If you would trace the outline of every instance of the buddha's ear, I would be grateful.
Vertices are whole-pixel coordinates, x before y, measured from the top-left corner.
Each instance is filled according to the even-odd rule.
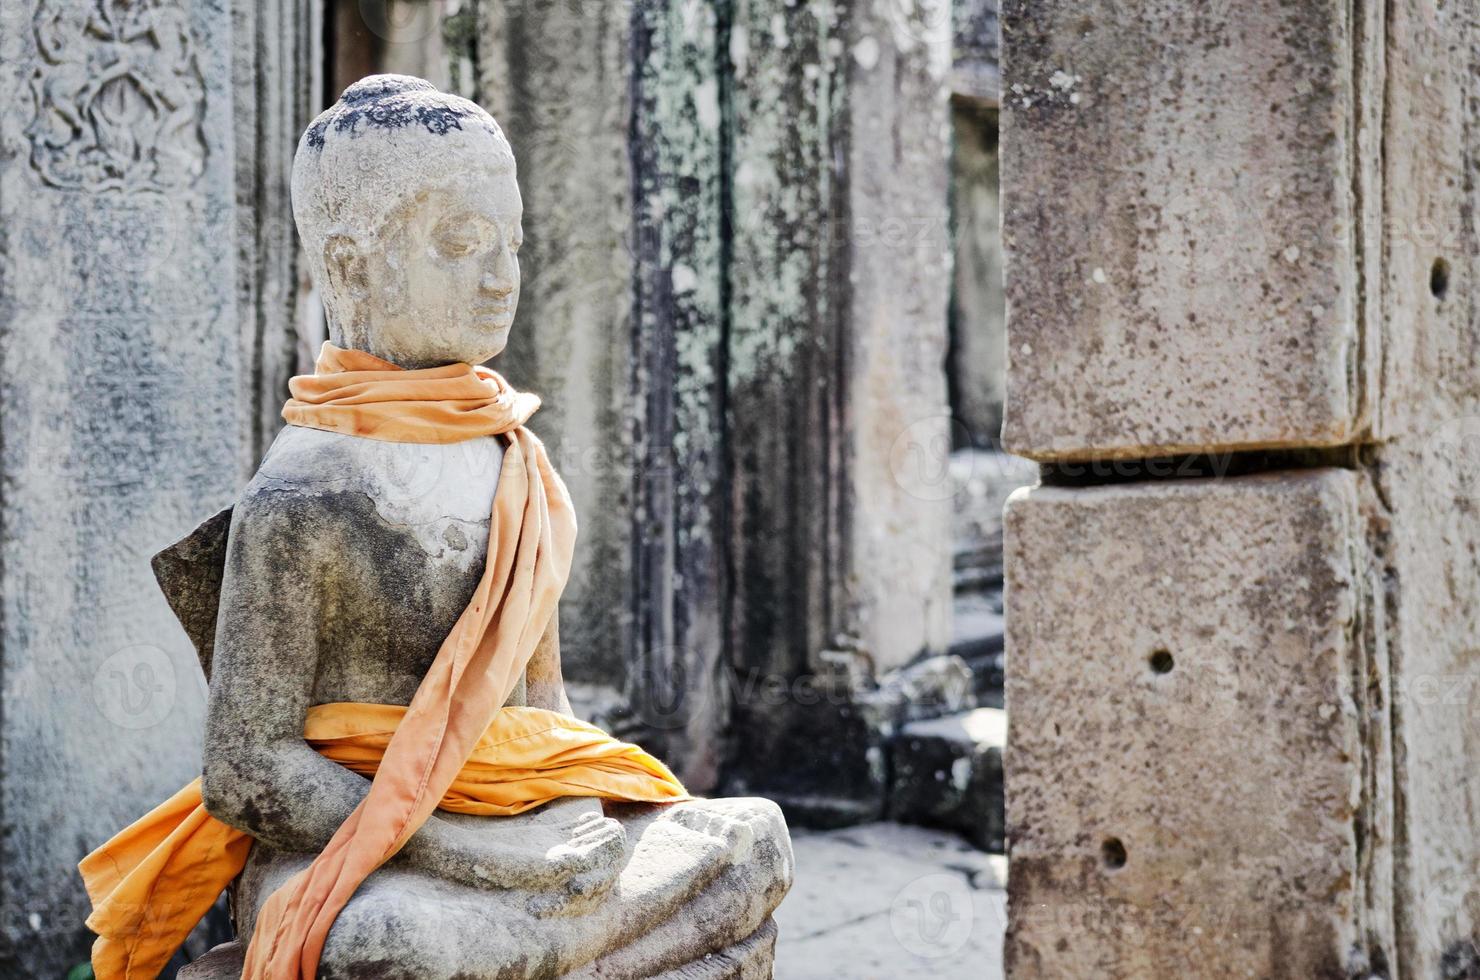
[[[324,259],[330,287],[334,292],[357,301],[367,298],[370,293],[367,262],[358,244],[350,235],[337,234],[329,237],[324,244]]]

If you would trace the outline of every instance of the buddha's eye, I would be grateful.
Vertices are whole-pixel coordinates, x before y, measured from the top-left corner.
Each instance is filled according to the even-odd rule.
[[[475,214],[450,218],[439,223],[432,234],[432,243],[438,254],[448,258],[462,258],[486,249],[495,238],[491,223]]]

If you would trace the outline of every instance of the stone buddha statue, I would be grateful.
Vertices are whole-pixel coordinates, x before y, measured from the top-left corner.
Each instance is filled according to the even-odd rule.
[[[490,561],[488,525],[508,445],[496,436],[438,444],[402,442],[293,425],[283,429],[235,507],[156,560],[160,581],[201,653],[211,679],[201,794],[209,815],[251,836],[250,854],[230,893],[239,940],[186,967],[184,978],[236,977],[265,899],[313,860],[366,796],[372,782],[305,743],[305,718],[313,707],[347,702],[407,706]],[[681,977],[769,977],[774,928],[770,916],[790,885],[791,855],[785,824],[773,803],[751,798],[651,805],[571,797],[510,817],[433,812],[391,859],[362,882],[332,923],[317,969],[326,978]],[[512,151],[494,120],[478,106],[405,76],[373,76],[355,84],[305,132],[294,163],[294,213],[325,308],[332,344],[411,370],[484,362],[502,351],[513,325],[520,285],[521,202]],[[508,702],[568,714],[558,650],[558,625],[552,620]]]

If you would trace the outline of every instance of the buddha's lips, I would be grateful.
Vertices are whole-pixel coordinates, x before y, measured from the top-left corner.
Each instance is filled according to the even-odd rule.
[[[513,313],[512,304],[504,304],[482,306],[474,309],[473,316],[476,321],[498,325],[504,325],[512,321]]]

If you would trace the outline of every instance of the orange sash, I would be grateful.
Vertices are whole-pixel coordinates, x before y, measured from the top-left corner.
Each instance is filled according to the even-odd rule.
[[[86,924],[99,935],[92,952],[93,973],[101,980],[152,980],[246,863],[252,840],[247,834],[209,816],[202,803],[199,778],[89,855],[79,866],[94,909]],[[685,798],[682,787],[663,764],[633,744],[619,742],[592,725],[555,712],[525,707],[506,707],[497,714],[438,805],[444,811],[490,816],[515,815],[557,798],[587,796],[648,802],[670,802]],[[400,706],[337,702],[309,709],[304,740],[328,759],[373,779],[407,709]]]
[[[313,376],[294,377],[283,416],[292,424],[389,441],[451,443],[491,435],[503,436],[507,446],[493,503],[486,566],[470,602],[441,647],[384,750],[367,796],[343,823],[314,862],[269,897],[260,912],[247,951],[243,980],[313,980],[329,929],[362,881],[403,846],[454,786],[479,740],[495,723],[551,620],[568,575],[577,525],[569,496],[539,440],[522,425],[539,406],[538,397],[513,390],[495,371],[463,364],[408,371],[368,354],[324,344]],[[682,786],[662,769],[663,800],[683,798]],[[552,797],[541,795],[528,802],[534,806]],[[127,975],[99,973],[100,980]],[[592,795],[607,795],[608,783]],[[632,798],[615,788],[614,798]]]

